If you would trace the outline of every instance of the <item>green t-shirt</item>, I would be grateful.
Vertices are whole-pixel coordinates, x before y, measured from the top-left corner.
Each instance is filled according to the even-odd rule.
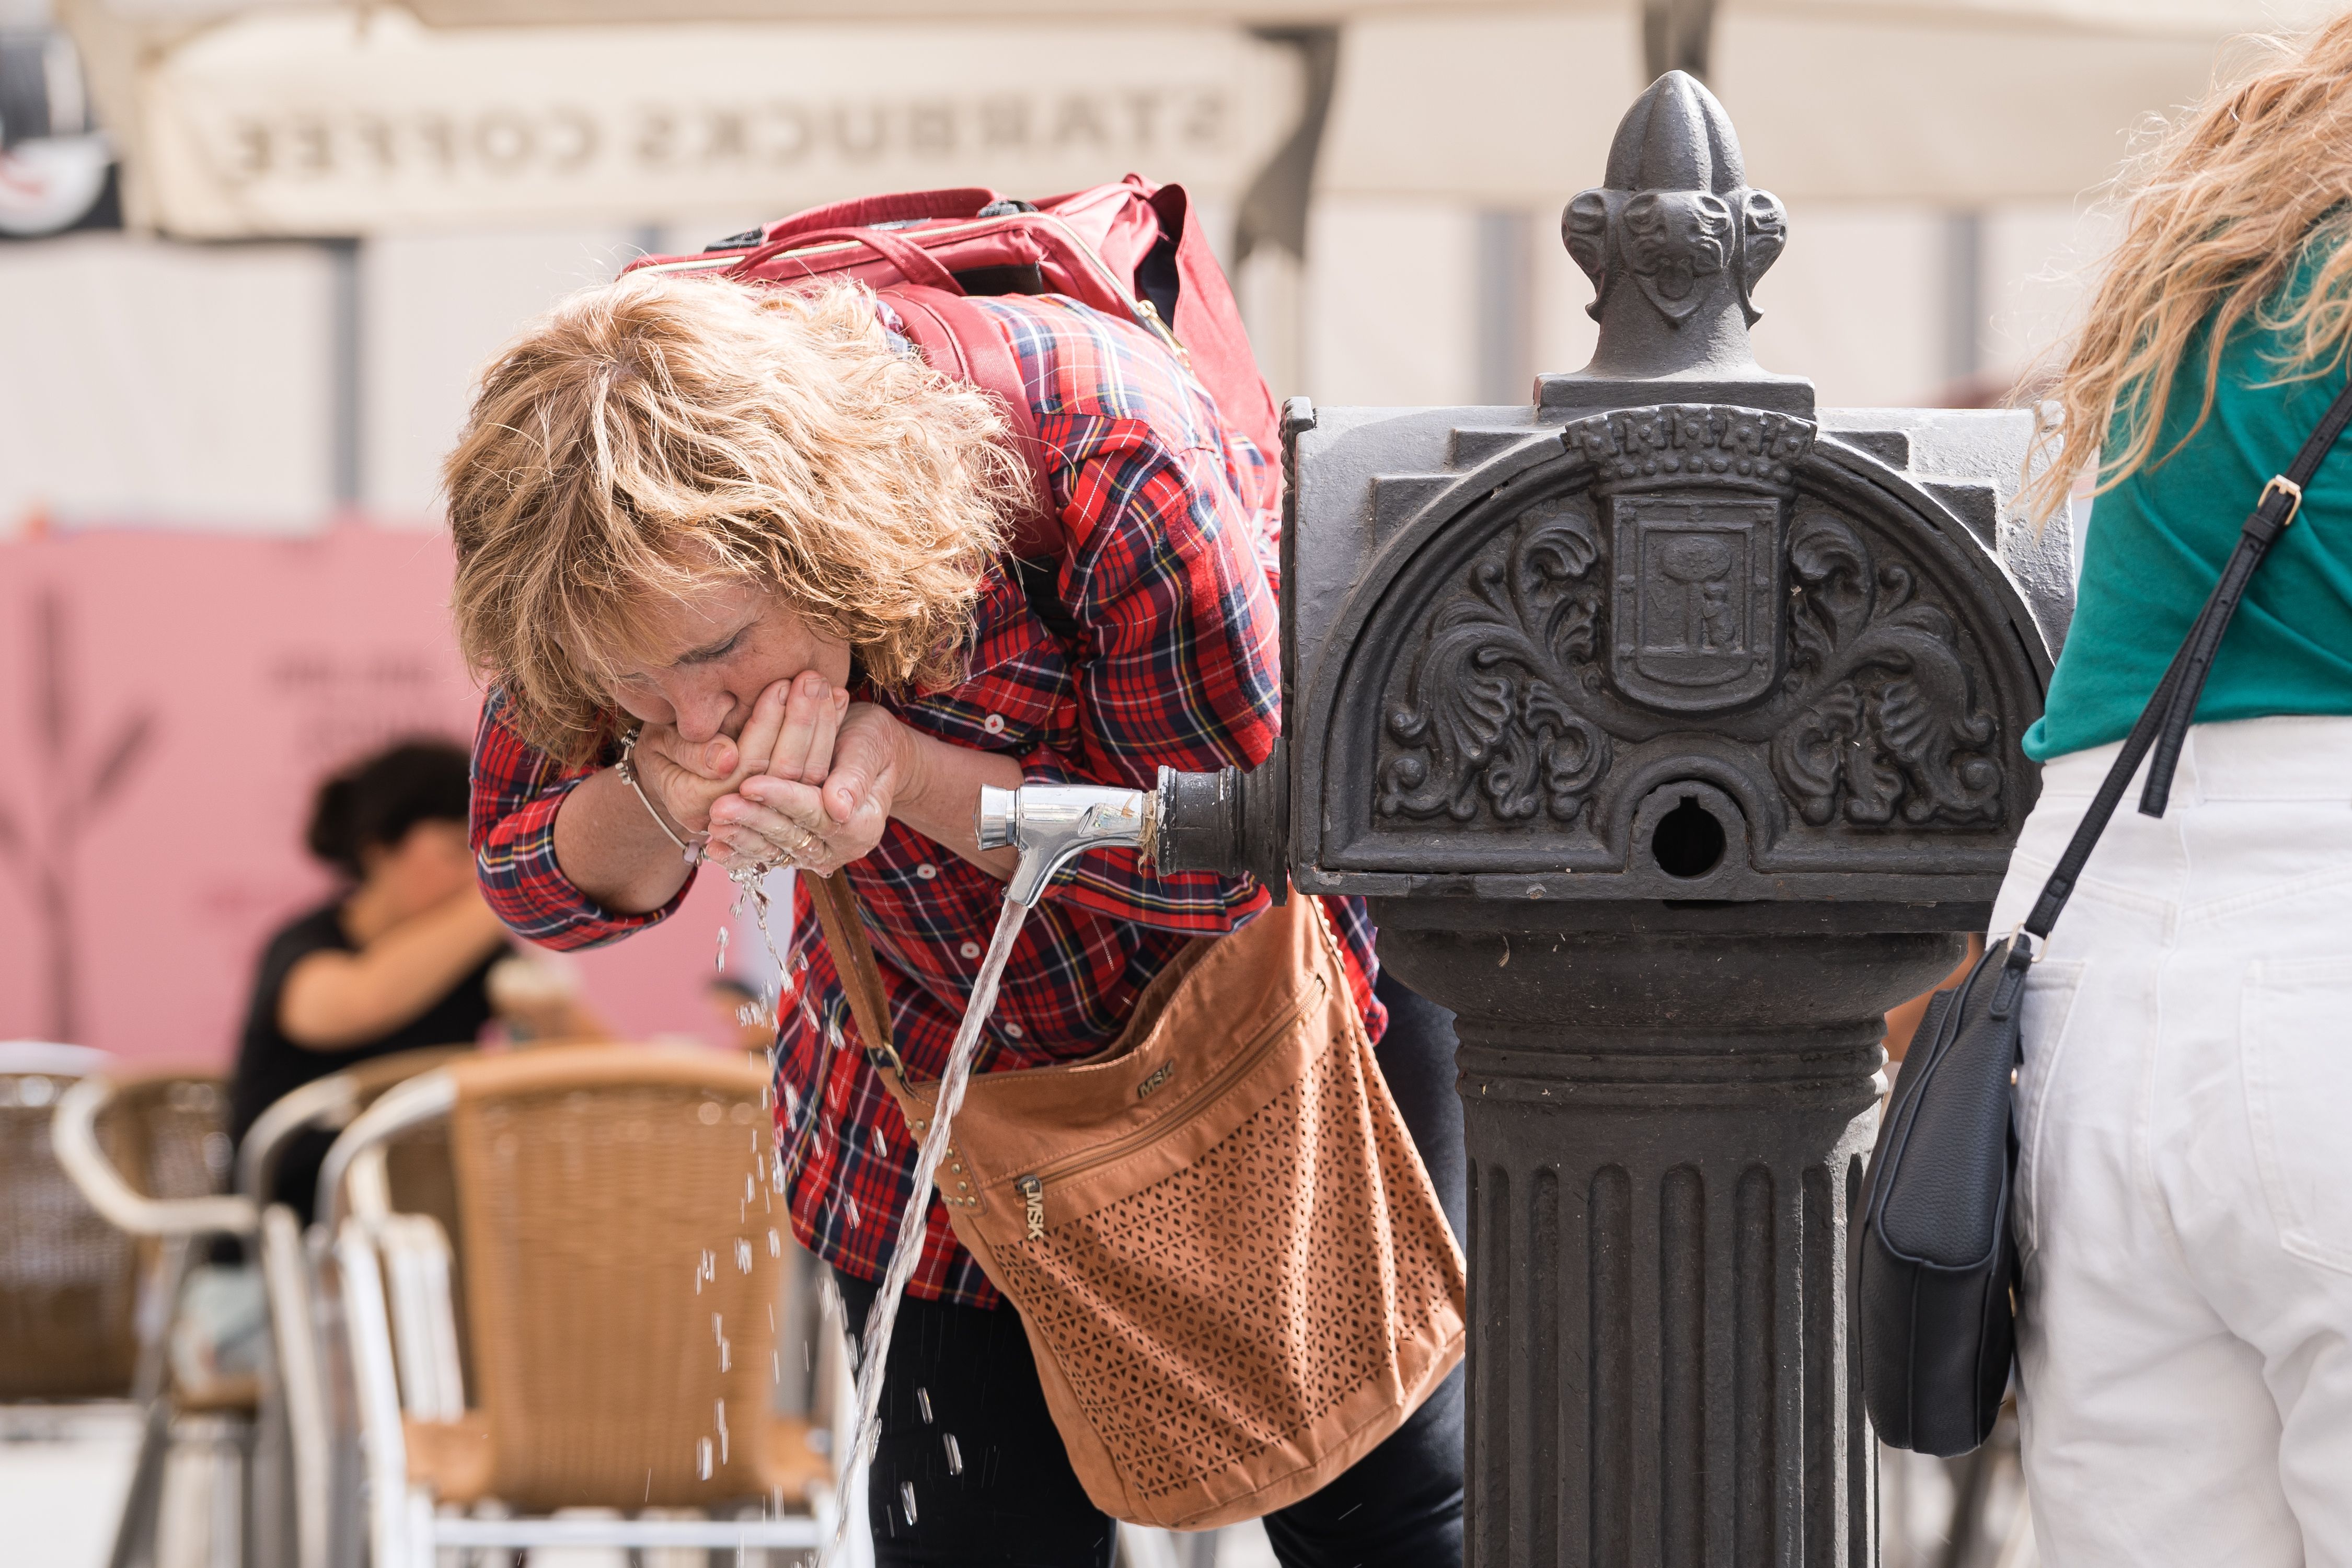
[[[2248,319],[2234,331],[2224,353],[2211,416],[2189,444],[2158,467],[2142,468],[2097,500],[2085,542],[2076,610],[2051,684],[2044,717],[2025,736],[2024,750],[2036,762],[2121,740],[2136,722],[2216,581],[2265,481],[2286,468],[2346,381],[2346,372],[2279,384],[2284,338]],[[2219,652],[2195,716],[2202,723],[2283,714],[2352,714],[2352,432],[2347,432],[2306,489],[2303,507],[2260,568]],[[2194,419],[2201,398],[2205,348],[2201,334],[2183,355],[2156,453],[2169,449]],[[2308,264],[2291,289],[2308,286]]]

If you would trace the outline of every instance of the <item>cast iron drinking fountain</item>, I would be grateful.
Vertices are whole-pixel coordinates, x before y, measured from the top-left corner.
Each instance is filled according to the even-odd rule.
[[[1584,371],[1540,378],[1531,407],[1286,410],[1291,512],[1284,533],[1284,750],[1256,773],[1164,778],[1158,848],[1162,866],[1254,870],[1274,885],[1370,899],[1383,963],[1457,1014],[1470,1172],[1469,1563],[1478,1568],[1572,1564],[1865,1564],[1876,1561],[1874,1457],[1843,1301],[1846,1229],[1875,1122],[1885,1010],[1937,983],[1983,925],[2038,777],[2021,752],[2071,605],[2070,541],[2062,523],[2037,538],[2012,512],[2030,429],[2027,414],[1817,409],[1811,382],[1759,369],[1748,346],[1757,284],[1789,238],[1782,204],[1747,184],[1730,122],[1696,79],[1673,73],[1639,99],[1618,131],[1603,183],[1568,204],[1563,236],[1595,289],[1599,347]]]

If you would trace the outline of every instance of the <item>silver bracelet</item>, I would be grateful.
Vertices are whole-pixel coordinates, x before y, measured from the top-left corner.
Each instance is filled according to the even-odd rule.
[[[660,829],[681,850],[686,865],[697,865],[703,857],[700,840],[681,837],[656,806],[644,788],[634,762],[634,751],[642,727],[633,727],[624,735],[621,754],[614,768],[617,775],[633,789]]]

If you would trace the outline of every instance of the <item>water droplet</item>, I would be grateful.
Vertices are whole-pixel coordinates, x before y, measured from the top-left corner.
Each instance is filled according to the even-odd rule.
[[[748,1274],[751,1271],[753,1255],[751,1242],[747,1239],[739,1238],[736,1243],[736,1261],[740,1273]]]
[[[924,1424],[930,1425],[934,1423],[934,1411],[927,1388],[919,1387],[916,1392],[917,1407],[920,1417]]]
[[[718,1431],[719,1449],[719,1459],[722,1464],[728,1462],[729,1436],[723,1399],[714,1402],[714,1417]]]
[[[767,1233],[767,1241],[771,1258],[781,1258],[781,1237],[777,1229],[772,1228]]]
[[[846,1210],[849,1226],[853,1229],[858,1228],[862,1223],[862,1215],[853,1196],[845,1195],[845,1205]]]
[[[888,1143],[877,1124],[871,1130],[870,1140],[873,1152],[877,1158],[887,1159],[889,1154]]]
[[[715,1343],[724,1343],[723,1318],[720,1313],[713,1312],[712,1322]]]
[[[723,927],[719,928],[714,969],[716,973],[724,973],[730,933],[729,928]]]
[[[963,1470],[963,1460],[956,1436],[952,1433],[943,1435],[943,1444],[949,1473],[952,1476],[960,1476]]]
[[[915,1490],[911,1482],[901,1482],[899,1492],[900,1500],[904,1514],[910,1527],[917,1521],[918,1514]]]
[[[698,1439],[697,1453],[698,1479],[709,1480],[713,1472],[713,1443],[709,1437]]]

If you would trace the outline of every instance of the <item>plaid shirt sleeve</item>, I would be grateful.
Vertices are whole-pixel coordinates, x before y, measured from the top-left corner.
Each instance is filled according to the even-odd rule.
[[[482,893],[495,914],[516,934],[546,947],[566,951],[602,945],[658,922],[678,908],[694,877],[661,909],[635,914],[605,910],[566,877],[555,858],[554,823],[563,801],[595,768],[566,769],[520,738],[507,718],[508,701],[502,690],[492,686],[484,702],[472,757],[469,835]]]

